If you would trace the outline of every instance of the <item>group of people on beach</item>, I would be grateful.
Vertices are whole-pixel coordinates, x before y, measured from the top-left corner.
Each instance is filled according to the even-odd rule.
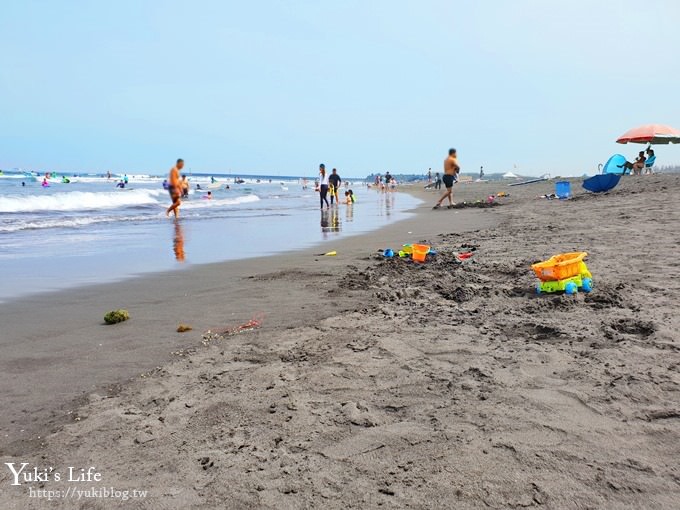
[[[435,175],[433,179],[432,173],[432,169],[429,167],[427,175],[428,183],[425,187],[426,190],[432,188],[436,190],[440,190],[442,185],[442,179],[439,172],[435,172]]]
[[[377,188],[382,191],[392,191],[396,189],[397,185],[397,181],[395,177],[391,175],[389,171],[386,171],[384,178],[381,174],[376,175],[374,181],[373,185]]]
[[[342,180],[338,173],[336,168],[333,168],[330,174],[327,174],[325,164],[319,164],[319,172],[318,189],[320,200],[320,207],[323,211],[325,203],[327,209],[330,209],[331,206],[340,204],[339,191]],[[355,201],[355,197],[352,189],[345,190],[345,205],[352,205]],[[330,194],[330,204],[328,198]]]
[[[184,166],[184,160],[180,158],[172,168],[169,173],[168,179],[164,181],[163,185],[167,190],[173,203],[166,209],[166,217],[173,213],[175,218],[179,218],[179,208],[181,204],[181,199],[187,197],[189,193],[189,183],[186,175],[180,174]],[[319,175],[318,188],[320,199],[321,210],[324,210],[324,203],[328,209],[335,204],[340,205],[339,191],[342,180],[337,171],[334,167],[329,175],[326,172],[325,164],[319,164]],[[355,203],[356,199],[352,190],[348,188],[345,192],[345,204],[350,205]],[[213,194],[209,191],[205,198],[211,199]],[[330,194],[330,204],[328,199]]]
[[[188,178],[180,173],[184,166],[184,160],[180,158],[170,170],[168,178],[163,187],[167,187],[172,203],[166,210],[166,216],[170,216],[171,212],[177,219],[182,198],[188,196],[189,190]],[[339,192],[342,180],[335,167],[330,174],[326,173],[326,165],[322,162],[319,166],[319,174],[318,187],[321,211],[325,205],[327,209],[334,205],[340,205]],[[459,168],[456,149],[451,148],[444,162],[444,169],[441,181],[445,187],[445,191],[432,209],[439,209],[444,201],[448,200],[448,209],[454,208],[453,195],[453,184],[458,181]],[[352,190],[345,190],[345,203],[350,206],[356,200]],[[389,186],[397,181],[386,171],[384,182]],[[381,176],[377,176],[375,184],[381,187],[385,187]],[[428,177],[431,181],[431,168]],[[437,182],[440,176],[437,172]],[[644,168],[644,156],[642,164]],[[328,198],[330,194],[330,203]]]
[[[654,150],[649,147],[644,151],[640,151],[634,162],[627,161],[617,167],[626,170],[630,170],[633,175],[642,175],[643,169],[645,174],[652,174],[653,172],[652,166],[655,159]],[[652,164],[648,164],[651,160]]]

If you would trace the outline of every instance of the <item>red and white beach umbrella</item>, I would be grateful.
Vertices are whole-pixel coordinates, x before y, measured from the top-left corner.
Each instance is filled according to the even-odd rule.
[[[648,124],[631,129],[617,139],[617,143],[625,144],[629,143],[654,144],[673,144],[680,143],[680,130],[665,125],[655,124]]]

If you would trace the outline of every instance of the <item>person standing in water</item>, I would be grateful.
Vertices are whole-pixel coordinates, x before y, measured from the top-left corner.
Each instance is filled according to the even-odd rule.
[[[388,186],[389,186],[392,180],[392,177],[389,171],[386,171],[384,178],[384,185],[386,190]]]
[[[329,182],[330,200],[331,205],[333,205],[334,201],[339,205],[339,189],[341,181],[340,177],[337,173],[337,169],[333,167],[331,175],[328,178]]]
[[[180,177],[180,172],[184,165],[183,159],[178,159],[175,166],[170,170],[168,180],[169,184],[168,189],[169,194],[172,200],[172,204],[166,211],[166,216],[169,216],[171,212],[175,214],[175,218],[179,218],[179,208],[181,204],[182,185]]]
[[[329,177],[326,173],[325,166],[322,162],[319,167],[319,172],[320,176],[319,181],[320,186],[319,190],[321,211],[322,209],[323,211],[324,201],[328,209],[330,206],[327,197],[329,186]]]
[[[448,198],[449,203],[448,207],[450,210],[454,206],[452,189],[453,191],[453,185],[460,170],[457,160],[457,154],[454,148],[449,149],[449,154],[447,158],[444,162],[444,174],[442,179],[446,189],[444,193],[432,209],[439,209],[443,201]]]
[[[182,198],[188,198],[189,196],[189,189],[190,185],[187,176],[183,174],[181,183],[182,187]]]

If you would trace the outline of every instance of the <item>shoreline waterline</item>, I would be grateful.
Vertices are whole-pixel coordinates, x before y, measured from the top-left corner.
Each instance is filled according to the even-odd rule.
[[[161,210],[151,214],[121,216],[112,221],[107,217],[100,222],[95,219],[83,227],[48,228],[0,234],[4,250],[0,257],[6,276],[0,295],[0,304],[22,297],[101,283],[111,283],[154,273],[183,269],[197,265],[293,252],[373,231],[410,216],[421,201],[407,192],[384,193],[360,188],[355,191],[358,203],[349,206],[342,203],[325,212],[318,211],[317,196],[312,192],[300,193],[293,199],[276,195],[276,191],[267,190],[266,200],[244,200],[257,195],[244,195],[238,205],[230,204],[216,213],[208,200],[189,200],[178,221],[165,218]],[[40,218],[41,228],[47,220]]]
[[[69,411],[78,405],[71,400],[94,391],[106,394],[107,390],[173,359],[173,352],[194,345],[194,339],[174,332],[180,320],[190,325],[198,332],[246,321],[257,313],[264,313],[264,329],[276,331],[334,315],[360,305],[349,295],[328,294],[338,278],[353,265],[364,266],[378,249],[434,237],[443,230],[460,232],[497,225],[500,217],[492,211],[465,211],[429,215],[430,207],[423,201],[402,220],[389,223],[374,231],[357,235],[338,237],[331,247],[338,252],[336,257],[316,256],[323,250],[313,247],[272,256],[265,256],[188,266],[186,270],[149,273],[122,281],[96,284],[21,297],[7,302],[0,307],[0,321],[3,325],[3,336],[0,343],[6,353],[5,365],[12,368],[1,377],[7,390],[4,408],[13,410],[0,421],[5,430],[11,431],[3,440],[6,452],[24,448],[42,424],[68,419]],[[103,313],[116,308],[128,309],[132,320],[115,327],[103,327]],[[50,386],[60,398],[54,399],[23,386],[13,377],[16,372],[31,378],[38,385]],[[31,409],[31,423],[25,423],[21,409]],[[308,275],[313,275],[314,283],[310,284]]]

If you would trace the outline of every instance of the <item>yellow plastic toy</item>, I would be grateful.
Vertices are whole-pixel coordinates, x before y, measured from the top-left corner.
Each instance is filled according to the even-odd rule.
[[[568,294],[576,294],[579,288],[585,292],[591,292],[593,283],[592,276],[583,259],[587,256],[587,252],[572,252],[555,255],[546,261],[534,264],[531,266],[534,272],[540,281],[536,288],[536,292],[539,294],[543,292],[550,293],[563,291]]]

